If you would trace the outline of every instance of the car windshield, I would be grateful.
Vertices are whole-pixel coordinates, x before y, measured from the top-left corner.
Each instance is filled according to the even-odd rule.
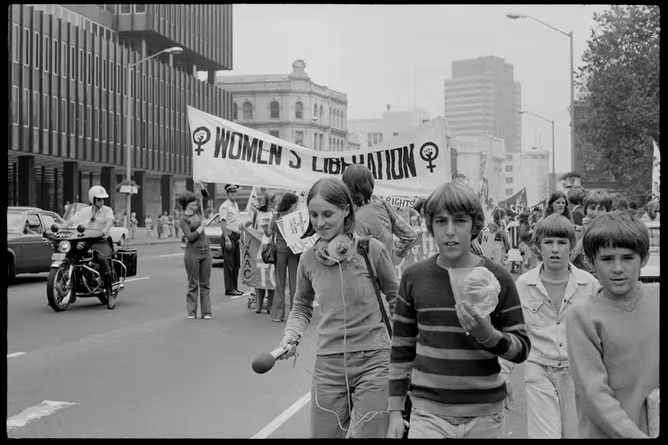
[[[7,212],[7,232],[16,233],[21,233],[22,231],[23,214],[16,212]]]
[[[88,205],[83,203],[76,203],[72,204],[69,204],[65,213],[63,216],[63,220],[68,220],[74,216],[79,210],[85,207],[88,207]]]

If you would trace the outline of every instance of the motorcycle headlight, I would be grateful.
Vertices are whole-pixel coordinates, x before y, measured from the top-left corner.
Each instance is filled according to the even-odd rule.
[[[58,251],[62,253],[66,253],[70,251],[71,249],[71,245],[70,241],[66,240],[63,240],[59,242],[58,247]]]
[[[76,249],[79,250],[83,250],[87,248],[87,246],[86,242],[81,241],[76,244]]]

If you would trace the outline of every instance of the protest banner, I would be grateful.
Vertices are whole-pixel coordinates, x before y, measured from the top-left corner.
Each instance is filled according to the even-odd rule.
[[[242,283],[247,286],[254,288],[271,289],[275,289],[275,271],[274,264],[263,263],[260,252],[260,248],[263,232],[247,227],[242,227],[241,244],[241,265],[240,270]]]
[[[320,178],[331,176],[340,178],[347,165],[363,164],[371,170],[375,180],[375,193],[385,196],[427,196],[440,184],[451,181],[450,151],[446,141],[446,126],[444,117],[439,117],[404,132],[375,146],[353,151],[316,151],[204,112],[188,105],[187,112],[192,144],[193,181],[208,183],[234,183],[250,186],[307,190]]]
[[[526,188],[522,188],[522,189],[509,198],[503,201],[499,202],[499,207],[506,208],[510,209],[513,213],[517,214],[521,213],[527,209],[527,203]]]
[[[301,238],[308,228],[309,222],[309,214],[307,208],[302,208],[284,216],[276,221],[277,226],[280,232],[283,236],[288,246],[295,255],[303,252],[312,246],[317,238],[315,234],[303,239]]]
[[[654,139],[652,140],[653,146],[653,153],[652,176],[652,197],[660,200],[660,162],[661,160],[659,147]]]

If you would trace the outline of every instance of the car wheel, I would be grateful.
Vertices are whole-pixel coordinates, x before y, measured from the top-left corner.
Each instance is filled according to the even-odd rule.
[[[124,247],[126,243],[126,239],[125,234],[122,234],[120,239],[118,243],[119,247]]]

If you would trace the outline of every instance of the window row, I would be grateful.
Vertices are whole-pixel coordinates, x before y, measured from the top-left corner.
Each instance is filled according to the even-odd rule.
[[[330,115],[332,119],[331,125],[337,128],[346,128],[343,124],[344,118],[344,113],[343,111],[330,108]],[[247,101],[242,104],[242,110],[241,119],[248,120],[253,120],[253,105]],[[270,119],[280,119],[280,104],[276,101],[271,101],[269,107],[269,115]],[[304,107],[302,102],[296,102],[295,107],[295,119],[300,120],[304,120]],[[317,121],[323,117],[323,107],[316,104],[314,107],[314,113],[311,119]],[[234,102],[233,107],[233,119],[235,120],[239,119],[238,105]]]

